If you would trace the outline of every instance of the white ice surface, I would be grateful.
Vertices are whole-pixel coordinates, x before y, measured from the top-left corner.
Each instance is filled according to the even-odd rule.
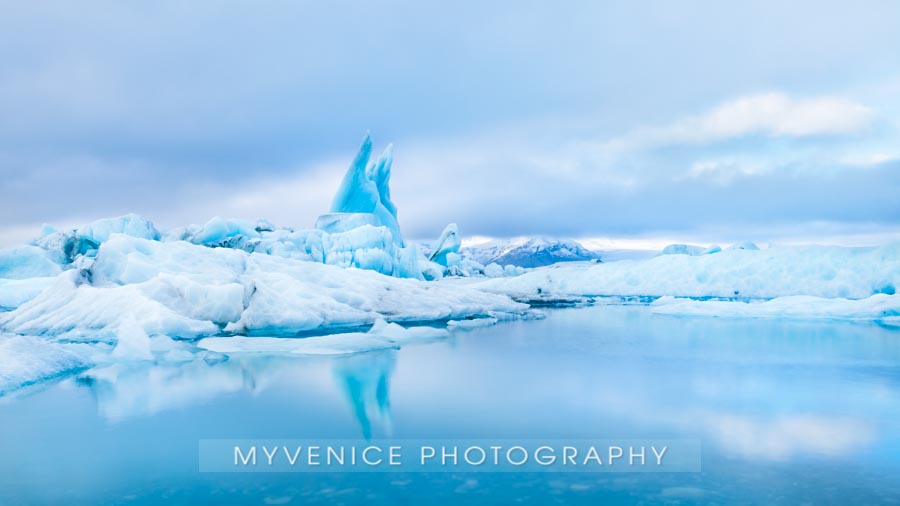
[[[18,334],[47,335],[78,339],[116,341],[118,328],[128,319],[133,319],[147,335],[194,337],[215,334],[222,330],[240,333],[276,332],[280,334],[368,325],[381,318],[391,321],[428,321],[483,316],[492,311],[521,311],[526,307],[502,295],[488,293],[465,286],[444,285],[382,275],[372,271],[334,266],[224,248],[209,248],[184,242],[161,242],[114,234],[99,249],[92,267],[87,271],[70,270],[59,275],[51,285],[13,311],[0,314],[0,329]]]
[[[0,308],[11,309],[17,308],[24,303],[38,295],[41,291],[55,283],[57,277],[37,277],[19,280],[5,279],[0,279]]]
[[[52,261],[50,254],[45,250],[36,246],[26,245],[13,248],[0,249],[0,279],[25,279],[39,277],[53,276],[61,272],[60,266]]]
[[[297,338],[251,337],[212,337],[201,340],[197,345],[201,348],[225,354],[244,353],[282,353],[302,355],[332,355],[353,353],[398,347],[405,344],[431,341],[444,338],[448,335],[447,330],[428,327],[405,328],[397,324],[378,320],[368,332],[356,332]]]
[[[900,295],[877,294],[864,299],[826,298],[807,296],[786,296],[764,301],[730,301],[712,300],[702,301],[671,297],[663,297],[651,303],[651,309],[654,313],[687,316],[742,317],[799,319],[830,319],[864,321],[879,321],[887,323],[900,324]]]
[[[676,254],[664,255],[645,260],[624,260],[610,263],[569,265],[561,264],[535,270],[514,278],[491,279],[471,286],[499,293],[518,295],[626,295],[696,297],[769,298],[796,295],[807,295],[828,298],[865,298],[877,293],[894,293],[900,285],[900,242],[882,247],[854,248],[827,246],[782,246],[759,250],[735,249],[697,256]]]
[[[0,333],[0,397],[16,388],[50,378],[67,371],[82,367],[88,363],[84,352],[76,345],[66,345],[49,342],[40,338],[31,336],[4,335]]]
[[[488,318],[481,318],[462,320],[454,320],[448,321],[448,327],[456,329],[470,329],[490,326],[494,325],[498,322],[498,318],[490,317]]]

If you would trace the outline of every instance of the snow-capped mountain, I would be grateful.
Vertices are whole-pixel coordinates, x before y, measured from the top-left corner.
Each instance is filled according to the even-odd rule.
[[[513,265],[523,267],[538,267],[566,261],[582,261],[599,259],[599,254],[587,249],[574,240],[560,239],[552,239],[537,237],[517,237],[519,238],[495,240],[466,247],[461,250],[462,256],[486,265],[493,263],[504,265]]]

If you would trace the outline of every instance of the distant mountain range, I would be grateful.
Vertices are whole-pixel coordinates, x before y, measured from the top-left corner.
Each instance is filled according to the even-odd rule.
[[[519,238],[495,240],[484,243],[462,248],[461,252],[463,256],[476,261],[484,265],[495,263],[502,265],[514,265],[524,267],[538,267],[566,261],[585,261],[596,260],[600,258],[599,254],[584,247],[574,240],[558,239],[550,239],[538,237],[519,237]]]

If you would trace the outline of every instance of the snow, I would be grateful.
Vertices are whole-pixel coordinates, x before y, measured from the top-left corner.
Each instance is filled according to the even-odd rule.
[[[486,265],[493,263],[501,265],[512,265],[520,267],[538,267],[566,261],[586,261],[600,258],[599,254],[589,250],[574,240],[526,236],[509,239],[497,239],[463,248],[462,253],[467,258]]]
[[[831,246],[776,246],[763,250],[733,249],[697,256],[681,254],[663,255],[645,260],[624,260],[610,263],[569,265],[561,264],[532,271],[517,277],[489,280],[471,285],[479,289],[514,295],[618,295],[747,298],[765,299],[793,295],[807,295],[819,297],[860,299],[879,293],[893,294],[900,285],[900,243],[879,247],[855,248]]]

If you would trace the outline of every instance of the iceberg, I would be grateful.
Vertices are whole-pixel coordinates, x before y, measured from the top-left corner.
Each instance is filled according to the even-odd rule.
[[[449,335],[447,330],[428,327],[416,327],[406,328],[394,323],[389,323],[382,319],[378,319],[367,332],[342,333],[291,339],[271,337],[208,337],[197,343],[200,348],[225,354],[248,353],[283,353],[299,355],[331,355],[348,354],[383,349],[394,348],[418,342],[428,342],[445,338]]]
[[[394,154],[390,145],[373,163],[371,138],[367,135],[346,173],[329,212],[318,217],[313,228],[278,227],[267,221],[214,218],[203,224],[161,231],[148,220],[133,214],[98,221],[63,232],[46,225],[32,243],[0,251],[0,392],[95,364],[219,360],[232,355],[259,353],[290,355],[352,354],[444,339],[448,333],[533,316],[531,307],[556,304],[583,305],[598,296],[637,296],[655,299],[651,310],[658,314],[841,319],[896,322],[900,311],[896,289],[900,280],[900,244],[871,248],[775,246],[763,250],[748,242],[727,249],[672,245],[655,258],[596,263],[595,255],[572,241],[533,240],[492,245],[481,258],[462,250],[457,224],[447,225],[434,246],[404,242],[389,186]],[[419,327],[419,323],[445,322],[446,328]],[[544,266],[538,263],[588,259]]]
[[[48,225],[44,226],[40,237],[34,240],[32,244],[46,251],[50,258],[57,263],[63,266],[74,263],[78,263],[79,257],[94,257],[100,244],[108,240],[111,235],[120,234],[152,240],[160,240],[162,236],[161,232],[149,221],[135,214],[129,214],[123,216],[98,220],[91,223],[66,232],[58,231]]]
[[[729,249],[712,254],[695,256],[683,254],[662,255],[644,260],[623,260],[609,263],[573,265],[559,264],[550,268],[537,269],[514,278],[491,279],[471,285],[477,288],[526,298],[537,294],[555,296],[667,296],[701,298],[762,299],[799,295],[827,298],[863,299],[879,293],[893,295],[900,284],[900,242],[886,246],[856,248],[832,246],[774,246],[764,250],[742,249]]]
[[[392,145],[388,146],[376,163],[370,163],[372,144],[371,137],[367,133],[356,156],[350,166],[332,203],[331,213],[340,213],[372,214],[380,225],[385,227],[390,231],[392,239],[397,247],[404,247],[397,218],[397,209],[390,197],[389,185],[393,155]]]
[[[255,224],[241,220],[225,220],[219,217],[214,217],[192,235],[189,240],[193,243],[213,247],[220,247],[244,249],[251,245],[251,241],[260,237]]]
[[[56,277],[36,277],[32,278],[18,280],[6,279],[0,279],[0,311],[9,311],[16,308],[35,297],[41,292],[55,282]]]
[[[134,318],[128,318],[121,321],[118,327],[117,334],[117,343],[111,354],[112,358],[118,361],[140,361],[153,359],[150,338]]]
[[[747,301],[701,300],[670,297],[662,297],[651,304],[653,313],[686,316],[700,316],[746,318],[825,319],[860,321],[878,321],[886,324],[900,325],[900,295],[877,294],[863,299],[829,298],[806,296],[785,296],[763,301]]]
[[[65,270],[80,270],[93,274],[92,265],[102,245],[118,235],[171,244],[186,242],[214,249],[229,249],[350,268],[369,270],[396,277],[436,280],[446,275],[467,276],[484,276],[484,265],[458,257],[460,239],[448,229],[442,239],[448,241],[437,255],[441,263],[430,262],[419,248],[404,241],[397,218],[397,205],[391,200],[390,183],[393,161],[393,148],[389,144],[377,161],[371,161],[372,142],[368,133],[336,192],[330,212],[320,216],[312,229],[279,228],[265,219],[254,221],[214,217],[203,225],[191,225],[162,232],[151,222],[135,214],[96,221],[69,231],[59,231],[48,225],[43,226],[40,236],[29,245],[0,251],[0,279],[24,279],[55,276]],[[14,302],[4,308],[16,307],[30,298],[6,296],[4,288],[0,287],[0,299]],[[501,275],[497,269],[491,269],[491,275]],[[140,268],[136,263],[130,263],[131,268]],[[106,258],[114,255],[108,248]],[[502,276],[514,271],[504,270]]]
[[[99,244],[107,241],[112,234],[124,234],[129,236],[153,240],[160,240],[161,234],[157,228],[149,221],[136,214],[129,214],[121,217],[97,220],[85,226],[75,230],[75,235],[89,241]]]
[[[74,345],[70,345],[48,342],[35,336],[4,335],[0,333],[0,397],[16,389],[61,375],[71,371],[76,371],[87,366],[89,362],[86,358],[87,351]]]
[[[168,335],[189,338],[206,336],[225,331],[239,333],[263,333],[273,331],[283,334],[370,325],[380,318],[394,322],[430,321],[486,315],[491,311],[521,311],[526,307],[502,295],[491,294],[465,286],[435,285],[422,281],[385,276],[377,272],[222,248],[210,248],[185,242],[161,242],[115,234],[100,247],[90,269],[65,271],[35,297],[9,312],[0,314],[0,329],[14,333],[49,336],[58,339],[116,342],[121,324],[132,318],[148,336]]]
[[[52,260],[50,254],[45,250],[35,246],[28,245],[0,250],[0,279],[12,279],[21,280],[40,277],[53,276],[59,274],[62,270],[60,266]]]
[[[459,252],[461,245],[461,240],[458,234],[458,229],[456,223],[450,223],[442,232],[428,260],[437,263],[446,267],[450,267],[460,260]]]
[[[675,254],[695,256],[712,254],[720,252],[721,248],[717,245],[713,245],[708,247],[682,244],[672,244],[665,247],[662,251],[662,255],[677,255]]]

